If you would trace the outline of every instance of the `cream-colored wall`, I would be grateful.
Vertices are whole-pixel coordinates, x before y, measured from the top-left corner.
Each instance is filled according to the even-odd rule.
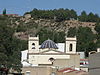
[[[66,47],[65,52],[68,53],[76,53],[76,37],[74,38],[68,38],[67,36],[66,40],[66,44],[65,49]],[[72,45],[72,51],[69,50],[70,46],[71,43]]]
[[[39,37],[29,37],[28,46],[29,53],[34,53],[39,52]],[[33,45],[32,44],[33,44],[34,42],[35,46],[34,45],[35,49],[32,49]]]
[[[57,53],[55,54],[63,53],[57,50],[51,49],[53,50],[47,50],[43,51],[45,50],[41,51],[43,50],[39,51],[47,54],[50,53],[48,54],[53,53]]]
[[[75,67],[79,68],[80,66],[80,56],[77,54],[73,54],[71,55],[30,55],[29,58],[29,63],[36,65],[46,64],[50,65],[48,64],[52,64],[52,63],[50,60],[49,62],[49,58],[54,58],[55,60],[53,63],[54,66],[65,67]]]
[[[63,60],[59,59],[55,60],[54,62],[54,66],[65,67],[74,67],[79,68],[80,66],[80,59],[79,55],[70,55],[70,59],[65,60],[67,59],[61,59]]]
[[[80,55],[76,54],[75,55],[71,55],[71,58],[69,62],[70,64],[71,65],[75,67],[80,68]]]
[[[60,60],[62,59],[57,59],[53,62],[53,66],[57,66],[58,68],[67,67],[68,67],[68,60],[71,60],[69,59],[65,60],[65,59]]]
[[[52,49],[54,48],[48,49],[50,48],[46,48],[44,49],[39,49],[40,52],[46,51],[49,50],[49,51],[52,50],[59,50],[57,49]]]
[[[55,51],[47,51],[49,52],[44,52],[47,53],[59,53]]]
[[[26,75],[26,72],[29,71],[30,71],[30,75],[50,75],[52,70],[50,67],[23,67],[22,69],[22,73],[24,73],[24,75]]]
[[[70,55],[29,55],[29,63],[36,65],[41,64],[52,64],[51,60],[50,62],[49,59],[50,58],[54,58],[55,60],[58,59],[62,59],[60,60],[64,59],[65,60],[70,59]]]

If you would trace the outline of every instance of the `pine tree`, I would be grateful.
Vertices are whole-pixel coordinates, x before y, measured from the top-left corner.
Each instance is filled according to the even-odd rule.
[[[3,10],[3,15],[6,15],[6,9]]]

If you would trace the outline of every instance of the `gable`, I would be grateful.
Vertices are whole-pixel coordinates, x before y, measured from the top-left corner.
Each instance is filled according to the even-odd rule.
[[[64,54],[66,53],[56,50],[48,50],[44,51],[40,52],[40,53],[47,54]]]
[[[48,52],[44,52],[47,53],[60,53],[56,51],[46,51]]]

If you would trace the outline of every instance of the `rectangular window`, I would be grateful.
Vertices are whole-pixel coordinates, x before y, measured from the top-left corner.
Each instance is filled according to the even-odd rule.
[[[26,71],[26,75],[30,75],[30,71]]]

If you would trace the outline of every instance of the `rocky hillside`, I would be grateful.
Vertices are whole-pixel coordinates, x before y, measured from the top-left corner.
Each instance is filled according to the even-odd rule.
[[[32,18],[30,14],[27,14],[23,16],[8,16],[9,18],[10,23],[11,21],[10,25],[11,24],[10,26],[14,28],[15,28],[15,36],[19,37],[18,38],[26,40],[28,35],[28,34],[32,34],[34,37],[38,31],[42,28],[45,28],[49,30],[54,31],[61,32],[62,31],[67,32],[70,27],[77,27],[78,29],[79,26],[86,27],[90,27],[92,29],[93,33],[96,33],[94,29],[95,25],[95,23],[93,22],[81,22],[77,20],[72,20],[74,19],[70,20],[66,20],[61,22],[56,22],[56,21],[52,19],[53,20],[47,19],[36,19]]]

